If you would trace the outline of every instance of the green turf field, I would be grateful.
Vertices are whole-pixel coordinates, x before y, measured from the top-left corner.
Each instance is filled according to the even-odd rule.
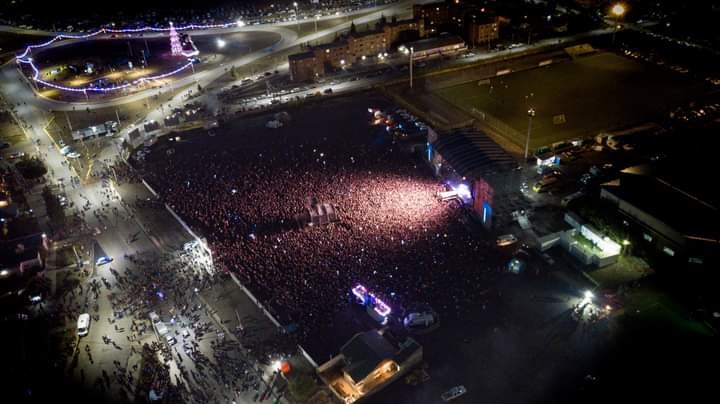
[[[568,62],[497,77],[485,82],[472,82],[438,90],[436,94],[473,115],[480,122],[484,111],[487,123],[503,136],[518,146],[524,146],[528,123],[527,107],[533,107],[537,113],[533,120],[531,144],[532,149],[563,140],[593,136],[599,132],[627,127],[661,119],[673,108],[689,101],[706,91],[704,84],[681,75],[639,63],[611,53],[600,53]],[[492,122],[493,117],[502,122]]]

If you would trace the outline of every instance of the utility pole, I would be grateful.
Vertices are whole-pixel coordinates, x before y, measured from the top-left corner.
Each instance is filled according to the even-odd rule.
[[[525,149],[524,156],[525,164],[527,164],[528,155],[529,149],[529,144],[531,135],[532,125],[532,121],[536,113],[535,109],[531,107],[527,110],[528,116],[528,128],[526,140],[525,145]]]
[[[410,47],[409,67],[410,83],[410,87],[412,90],[413,86],[413,67],[414,51],[414,47]]]
[[[121,125],[121,121],[119,115],[119,111],[116,107],[115,113],[116,111],[116,116],[118,124],[118,129]]]

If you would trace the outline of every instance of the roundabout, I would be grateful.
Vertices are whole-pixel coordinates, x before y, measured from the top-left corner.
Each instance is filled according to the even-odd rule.
[[[219,67],[251,52],[272,47],[283,39],[283,33],[262,29],[244,30],[241,23],[235,23],[233,29],[222,26],[195,26],[174,28],[171,23],[168,29],[151,28],[127,30],[102,30],[86,35],[60,35],[43,43],[29,46],[15,58],[19,68],[40,96],[60,101],[88,101],[100,97],[105,98],[131,94],[142,90],[159,89],[191,74]]]

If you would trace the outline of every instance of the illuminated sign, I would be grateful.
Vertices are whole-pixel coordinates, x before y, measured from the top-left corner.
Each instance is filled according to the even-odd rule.
[[[383,301],[374,294],[370,292],[362,285],[359,284],[351,289],[352,293],[356,296],[363,305],[372,305],[373,310],[381,317],[387,317],[391,312],[391,308]]]

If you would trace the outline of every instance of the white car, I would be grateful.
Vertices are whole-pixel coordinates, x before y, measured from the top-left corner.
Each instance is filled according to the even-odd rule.
[[[406,327],[410,328],[417,327],[428,327],[435,323],[435,318],[432,312],[414,312],[409,314],[403,319],[403,323]]]
[[[88,313],[84,313],[79,316],[77,323],[78,336],[80,337],[85,336],[88,334],[91,319],[89,314]]]
[[[63,156],[65,156],[72,152],[72,150],[71,146],[64,145],[66,146],[61,147],[60,152]]]
[[[462,385],[460,385],[452,388],[441,395],[441,399],[446,402],[453,400],[463,395],[467,392],[466,388]]]
[[[80,158],[81,156],[81,154],[77,152],[74,151],[67,154],[68,159],[69,158],[74,158],[72,159]]]
[[[175,345],[177,342],[176,338],[174,336],[170,335],[169,334],[166,338],[167,343],[171,346]]]
[[[516,236],[512,234],[505,234],[507,235],[502,235],[497,238],[496,243],[499,246],[506,246],[511,245],[517,242],[518,240]]]
[[[99,266],[104,265],[110,263],[114,260],[112,257],[108,256],[100,256],[102,257],[98,257],[96,261],[96,265]]]

